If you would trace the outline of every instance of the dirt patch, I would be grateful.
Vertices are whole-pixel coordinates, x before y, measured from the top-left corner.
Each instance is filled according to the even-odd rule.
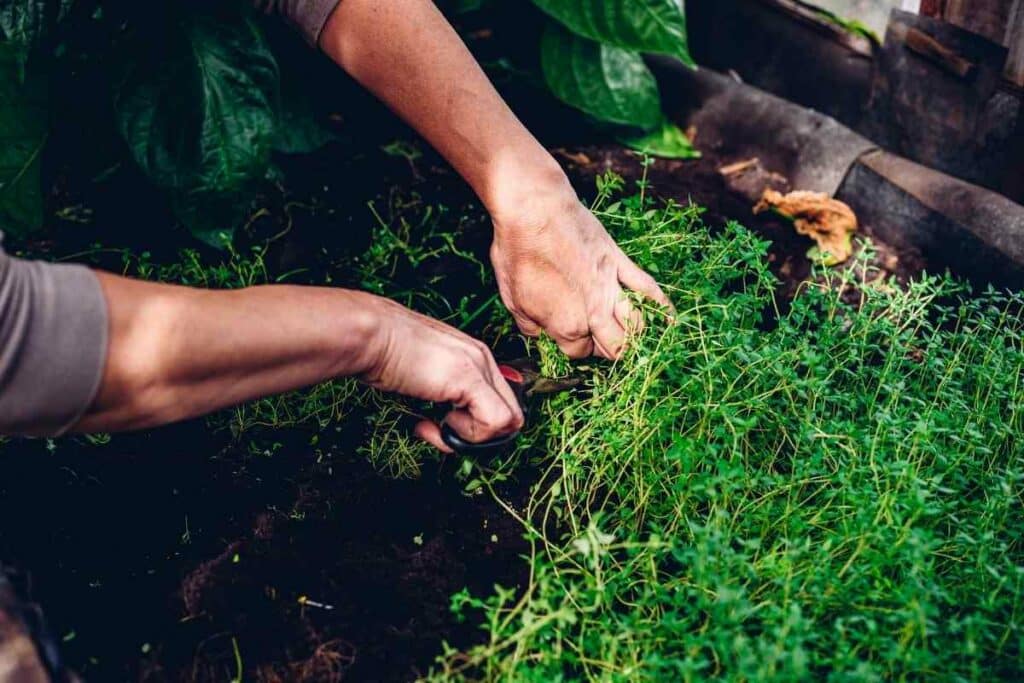
[[[117,439],[101,448],[65,440],[52,454],[40,443],[4,449],[0,513],[7,522],[0,536],[0,557],[13,558],[31,574],[32,597],[43,605],[68,660],[89,680],[224,681],[237,674],[236,646],[245,672],[270,680],[338,680],[408,681],[425,672],[445,640],[465,646],[480,637],[475,623],[459,624],[449,611],[450,595],[466,587],[485,595],[494,584],[519,585],[526,569],[519,557],[526,549],[517,524],[484,496],[464,496],[451,460],[427,465],[419,481],[394,481],[379,476],[360,457],[324,456],[295,444],[272,457],[237,457],[211,441],[202,425],[193,424]]]

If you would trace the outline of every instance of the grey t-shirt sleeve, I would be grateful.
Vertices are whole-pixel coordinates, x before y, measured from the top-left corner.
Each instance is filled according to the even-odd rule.
[[[341,0],[253,0],[256,7],[266,13],[276,13],[285,17],[305,38],[312,46],[316,46],[325,25],[331,14]]]
[[[0,244],[0,434],[46,436],[60,435],[80,420],[95,399],[105,366],[108,342],[108,310],[98,279],[93,272],[83,266],[54,264],[13,258],[4,253]]]

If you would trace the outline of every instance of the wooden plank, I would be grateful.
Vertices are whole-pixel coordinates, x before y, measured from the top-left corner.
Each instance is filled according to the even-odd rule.
[[[961,78],[968,78],[976,72],[977,65],[959,55],[955,52],[946,47],[929,35],[916,28],[910,28],[906,33],[905,43],[908,48],[936,64],[945,70]]]
[[[1007,27],[1006,43],[1010,51],[1005,74],[1008,80],[1018,86],[1024,88],[1024,0],[1016,0],[1011,11]]]
[[[983,36],[999,44],[1004,44],[1007,34],[1007,27],[1012,9],[1017,0],[946,0],[945,5],[944,18],[948,22]]]

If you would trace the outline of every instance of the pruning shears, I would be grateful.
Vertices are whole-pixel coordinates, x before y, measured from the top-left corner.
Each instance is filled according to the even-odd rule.
[[[532,359],[520,359],[498,364],[498,368],[502,376],[508,383],[516,397],[525,417],[529,419],[529,407],[535,397],[544,397],[563,394],[580,386],[583,381],[582,375],[556,379],[544,377]],[[475,443],[466,441],[460,436],[446,423],[441,423],[441,435],[444,443],[458,453],[477,454],[492,454],[517,440],[520,435],[520,430],[485,442]]]

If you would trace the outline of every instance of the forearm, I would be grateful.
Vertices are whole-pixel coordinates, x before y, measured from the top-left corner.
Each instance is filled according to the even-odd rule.
[[[452,27],[430,0],[343,0],[328,21],[320,38],[320,47],[356,79],[420,132],[464,177],[497,220],[508,207],[521,207],[536,199],[568,190],[568,182],[559,166],[506,105]]]
[[[364,372],[368,365],[367,350],[374,325],[367,295],[351,291],[309,287],[270,286],[231,291],[211,291],[137,281],[100,273],[100,281],[109,308],[110,332],[107,360],[97,400],[74,430],[79,431],[113,431],[150,427],[192,417],[264,396],[307,386],[326,379]]]

